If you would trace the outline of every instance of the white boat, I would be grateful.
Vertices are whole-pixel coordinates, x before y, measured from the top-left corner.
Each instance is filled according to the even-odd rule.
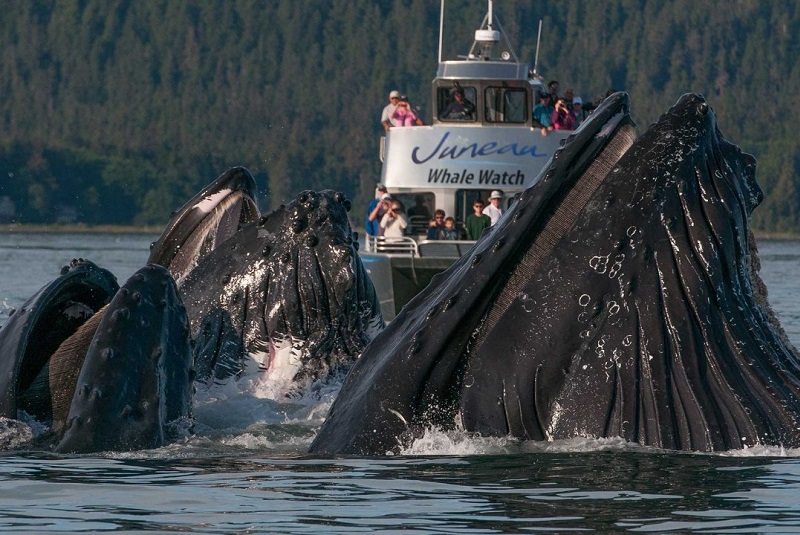
[[[467,56],[446,60],[442,58],[443,23],[440,23],[439,58],[437,73],[432,82],[432,124],[423,126],[392,127],[381,140],[382,181],[393,197],[401,201],[411,216],[406,237],[389,240],[367,237],[361,256],[378,292],[385,321],[391,321],[403,306],[430,282],[431,278],[448,267],[473,245],[474,241],[426,240],[425,236],[429,219],[436,209],[442,209],[461,226],[472,210],[473,200],[480,198],[487,204],[492,190],[502,190],[501,207],[505,210],[516,194],[531,186],[569,131],[550,131],[544,136],[532,120],[532,109],[538,93],[547,92],[542,79],[516,56],[488,0],[488,11],[475,35],[474,42]],[[474,106],[474,112],[450,116],[445,113],[458,89]],[[444,1],[440,17],[444,21]]]

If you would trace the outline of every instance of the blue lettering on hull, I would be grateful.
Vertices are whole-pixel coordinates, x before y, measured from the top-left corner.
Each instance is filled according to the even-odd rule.
[[[423,164],[433,160],[452,159],[450,160],[470,159],[498,154],[498,155],[511,154],[515,156],[529,156],[535,158],[544,158],[548,156],[537,152],[537,145],[523,145],[516,143],[511,143],[503,145],[493,141],[481,144],[473,143],[462,145],[454,144],[450,145],[446,144],[451,132],[445,132],[432,151],[426,155],[420,155],[421,147],[417,146],[412,150],[411,157],[414,164]]]

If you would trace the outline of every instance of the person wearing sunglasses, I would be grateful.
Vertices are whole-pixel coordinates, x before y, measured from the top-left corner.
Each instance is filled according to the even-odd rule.
[[[393,238],[402,238],[408,225],[408,220],[404,212],[403,206],[399,201],[392,199],[389,210],[385,213],[381,221],[380,225],[383,230],[383,236],[389,241]]]
[[[473,203],[473,208],[474,212],[465,219],[464,227],[466,231],[466,238],[469,240],[475,240],[479,239],[485,229],[489,228],[491,225],[491,219],[488,215],[483,214],[484,204],[482,200],[478,199]]]
[[[445,214],[444,210],[438,209],[434,211],[434,218],[430,222],[429,227],[426,233],[426,239],[431,240],[437,240],[441,239],[445,228],[444,222],[445,218]]]

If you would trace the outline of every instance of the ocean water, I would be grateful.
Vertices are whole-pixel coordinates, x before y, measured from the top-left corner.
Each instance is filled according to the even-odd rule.
[[[523,443],[506,439],[482,439],[431,431],[401,455],[379,458],[318,458],[305,453],[335,394],[286,404],[221,391],[197,397],[197,434],[184,442],[153,450],[125,454],[65,455],[16,449],[0,453],[0,531],[10,533],[140,533],[510,533],[591,531],[610,532],[800,533],[800,451],[764,447],[712,455],[666,452],[610,440],[575,440],[550,443]],[[116,273],[121,284],[146,261],[151,235],[64,235],[0,233],[0,325],[11,311],[56,275],[72,257],[88,258]],[[790,339],[800,344],[800,241],[760,241],[761,274],[769,289],[770,301]]]

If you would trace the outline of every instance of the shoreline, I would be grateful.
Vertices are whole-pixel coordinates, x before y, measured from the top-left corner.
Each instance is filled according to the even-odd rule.
[[[54,234],[75,233],[82,233],[89,234],[96,233],[119,234],[162,234],[164,227],[155,226],[111,225],[98,225],[76,224],[59,225],[19,224],[13,223],[11,224],[0,224],[0,233],[50,233]],[[800,234],[781,232],[767,232],[759,233],[754,233],[756,240],[773,240],[777,241],[800,240]],[[362,235],[364,229],[353,229]]]
[[[97,234],[160,234],[164,231],[163,227],[153,226],[113,225],[98,225],[76,224],[59,225],[19,224],[0,224],[0,233],[46,233],[59,234],[74,233]]]

